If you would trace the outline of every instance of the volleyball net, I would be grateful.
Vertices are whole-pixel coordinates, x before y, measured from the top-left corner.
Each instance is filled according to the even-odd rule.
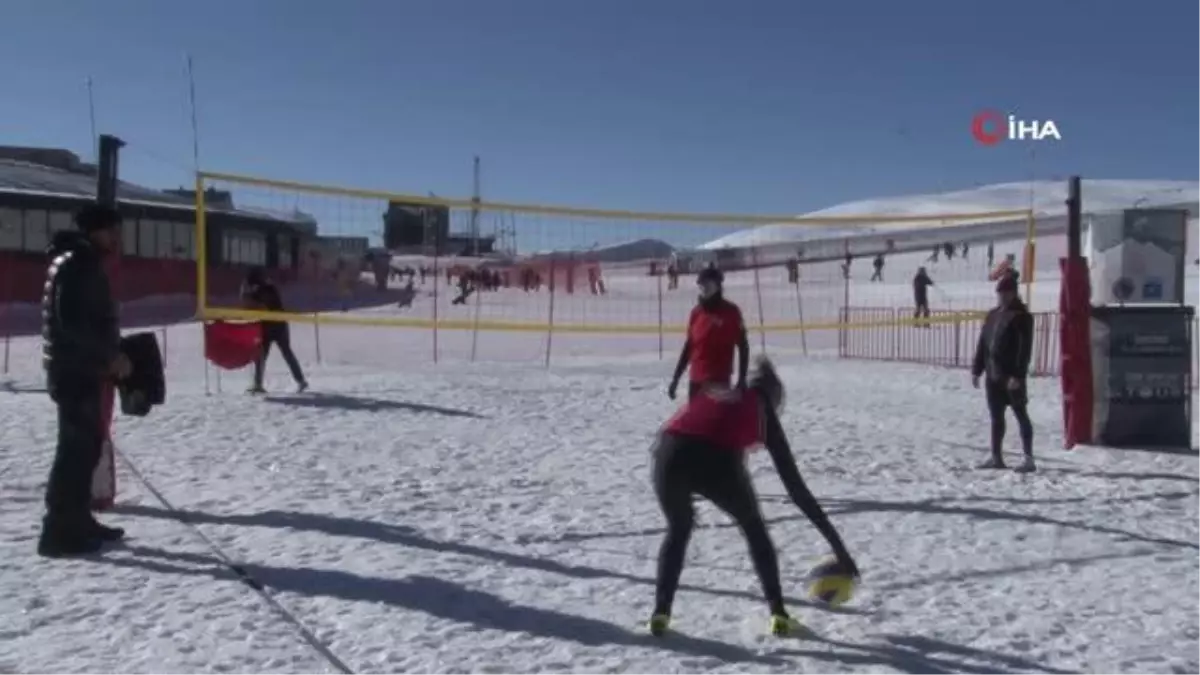
[[[405,352],[431,348],[433,357],[550,358],[550,353],[674,351],[696,300],[694,277],[703,268],[713,266],[725,273],[725,295],[740,306],[759,346],[843,354],[867,331],[923,330],[976,317],[994,302],[989,273],[1004,262],[1032,270],[1033,225],[1030,211],[816,216],[654,213],[532,205],[334,187],[203,172],[197,178],[197,315],[203,320],[252,321],[272,320],[314,324],[314,339],[331,327],[371,326],[401,330],[406,337],[382,341]],[[260,267],[282,290],[286,311],[280,314],[246,306],[239,291],[248,269]],[[924,289],[930,313],[915,312],[920,270],[933,282]],[[1022,279],[1031,291],[1032,274]]]

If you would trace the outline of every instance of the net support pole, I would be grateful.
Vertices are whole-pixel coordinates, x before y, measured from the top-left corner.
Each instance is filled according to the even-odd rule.
[[[317,312],[313,312],[313,320],[314,340],[316,360],[318,365],[322,365],[322,355],[320,333],[320,314]]]
[[[804,356],[808,356],[807,343],[807,329],[804,322],[802,295],[800,288],[800,280],[798,276],[794,285],[798,320],[800,328],[800,336],[802,352]]]
[[[1026,240],[1024,256],[1025,303],[1032,312],[1032,303],[1033,297],[1032,293],[1036,256],[1036,224],[1034,213],[1031,209],[1027,214]]]
[[[656,269],[657,291],[657,312],[658,334],[658,349],[660,361],[665,357],[663,303],[662,273]]]
[[[470,357],[470,362],[475,363],[477,356],[477,352],[479,332],[481,308],[482,287],[479,281],[481,274],[477,272],[474,287],[474,291],[476,299],[474,307],[472,325],[472,337]]]
[[[4,339],[3,368],[3,373],[6,377],[10,371],[10,363],[12,308],[14,301],[14,287],[13,278],[15,265],[8,264],[5,276],[6,301],[0,312],[0,317],[3,321]]]
[[[433,362],[437,365],[439,357],[439,306],[440,294],[438,289],[441,282],[440,267],[440,247],[441,239],[440,234],[435,233],[434,248],[433,281],[432,338]],[[431,216],[429,209],[423,209],[425,232],[429,231],[429,220]]]
[[[760,276],[757,253],[757,249],[751,249],[754,285],[757,305],[760,340],[760,349],[765,354],[767,350],[766,345],[765,315],[761,289]]]
[[[195,252],[196,310],[196,320],[200,323],[202,331],[202,357],[204,365],[205,395],[211,395],[210,382],[210,366],[207,359],[208,349],[208,332],[204,318],[207,305],[207,265],[208,255],[205,198],[205,182],[203,174],[196,172],[194,190],[195,200],[195,228],[193,234]]]
[[[549,300],[545,357],[545,367],[550,368],[554,328],[555,293],[556,279],[556,270],[555,259],[552,257],[549,264]]]

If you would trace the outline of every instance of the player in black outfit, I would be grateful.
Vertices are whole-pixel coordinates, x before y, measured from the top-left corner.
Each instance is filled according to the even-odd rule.
[[[718,446],[702,437],[672,433],[665,428],[652,448],[654,488],[669,526],[659,554],[655,608],[649,627],[652,634],[661,635],[668,629],[674,600],[685,559],[686,549],[694,524],[693,498],[698,495],[708,499],[734,519],[745,537],[771,614],[771,632],[784,635],[797,627],[785,608],[776,552],[764,521],[742,449]],[[836,557],[838,571],[857,577],[860,573],[836,530],[800,475],[788,441],[777,415],[784,396],[782,384],[769,361],[760,357],[748,385],[760,402],[762,440],[790,497],[828,542]]]
[[[58,231],[48,251],[51,259],[42,302],[43,322],[43,359],[49,395],[57,406],[58,434],[56,451],[45,494],[46,513],[37,549],[40,555],[55,557],[96,553],[106,541],[120,540],[125,531],[97,523],[91,512],[92,477],[102,454],[104,430],[101,408],[105,383],[130,375],[131,363],[120,351],[119,321],[103,259],[121,243],[119,213],[110,208],[90,204],[77,213],[75,220],[79,231]]]
[[[262,351],[254,366],[254,378],[249,393],[264,393],[263,378],[266,361],[272,345],[277,346],[285,361],[300,392],[306,391],[308,385],[290,344],[290,331],[287,323],[280,321],[262,321],[263,339]],[[262,270],[254,267],[248,274],[243,294],[245,299],[256,309],[279,312],[284,311],[282,300],[278,288],[266,278]]]
[[[1030,472],[1036,469],[1032,451],[1033,429],[1027,410],[1027,375],[1032,352],[1033,318],[1017,293],[1018,283],[1016,275],[1005,275],[996,283],[998,306],[989,311],[981,331],[972,367],[972,384],[978,389],[981,376],[986,375],[984,386],[991,424],[991,457],[980,468],[1005,468],[1002,446],[1006,431],[1005,408],[1011,408],[1017,421],[1024,454],[1024,462],[1015,469],[1021,472]]]

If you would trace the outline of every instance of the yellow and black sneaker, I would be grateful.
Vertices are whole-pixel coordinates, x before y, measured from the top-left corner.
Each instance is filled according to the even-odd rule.
[[[670,621],[670,616],[665,614],[654,614],[648,622],[648,629],[651,634],[656,637],[661,637],[665,634],[669,627]]]
[[[795,635],[802,631],[803,627],[801,623],[786,614],[781,613],[771,615],[769,626],[769,630],[772,635],[779,637],[783,637]]]

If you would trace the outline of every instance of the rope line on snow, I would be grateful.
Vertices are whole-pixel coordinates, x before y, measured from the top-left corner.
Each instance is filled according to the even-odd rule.
[[[240,582],[257,592],[271,608],[296,629],[305,642],[332,666],[345,675],[354,675],[354,671],[333,653],[331,649],[311,632],[300,619],[284,606],[269,592],[267,587],[249,573],[244,566],[234,561],[194,523],[190,521],[185,513],[178,509],[155,487],[126,454],[114,447],[114,452],[126,466],[138,481],[170,512],[208,547],[219,563],[231,570]]]

